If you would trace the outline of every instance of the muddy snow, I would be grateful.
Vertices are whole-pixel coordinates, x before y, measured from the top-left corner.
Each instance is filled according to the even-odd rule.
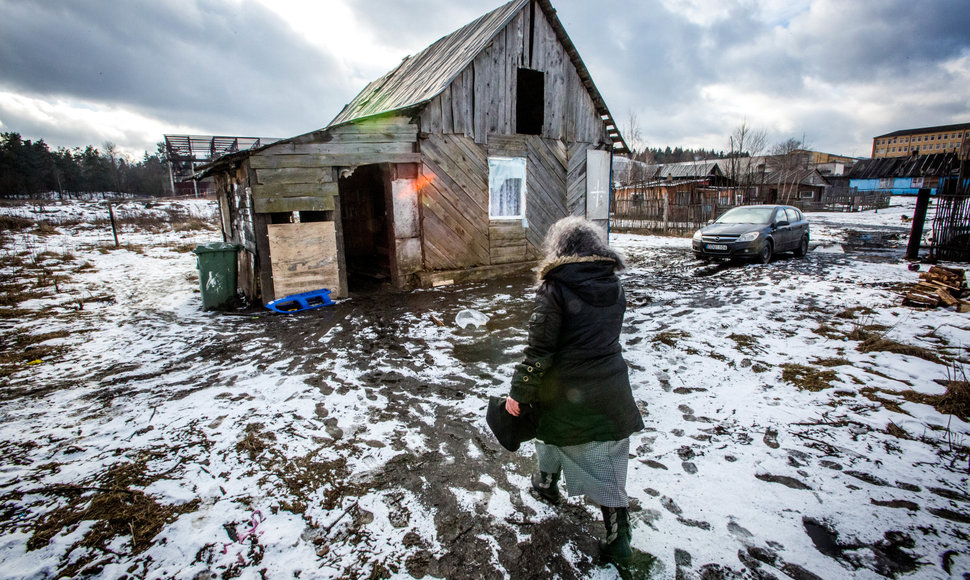
[[[613,234],[610,242],[629,258],[623,278],[629,303],[622,340],[632,382],[647,428],[632,438],[629,480],[636,566],[623,572],[596,562],[600,510],[577,497],[550,507],[527,490],[535,453],[530,444],[514,455],[498,446],[484,424],[486,398],[507,393],[507,381],[525,346],[532,280],[526,277],[411,292],[354,297],[325,308],[286,315],[255,309],[216,313],[201,311],[194,245],[220,239],[213,204],[205,201],[126,202],[114,208],[120,229],[116,248],[105,206],[94,201],[1,206],[0,393],[0,576],[12,578],[666,578],[966,578],[970,572],[970,425],[947,405],[947,393],[967,383],[970,316],[947,309],[922,311],[900,306],[903,288],[917,279],[903,259],[913,201],[904,198],[879,213],[810,214],[814,242],[806,258],[781,255],[768,265],[706,264],[692,258],[689,239]],[[487,315],[485,326],[460,328],[454,317],[467,308]]]

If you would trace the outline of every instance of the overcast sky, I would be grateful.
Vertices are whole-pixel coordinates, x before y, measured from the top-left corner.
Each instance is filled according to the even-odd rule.
[[[136,156],[155,147],[165,133],[287,137],[322,128],[370,81],[429,44],[501,4],[495,0],[0,0],[0,129],[65,148],[113,141],[123,151]],[[558,14],[623,131],[635,114],[644,145],[728,149],[728,136],[742,121],[767,131],[770,144],[802,136],[816,150],[867,157],[873,136],[904,128],[970,122],[970,1],[958,0],[552,0]]]

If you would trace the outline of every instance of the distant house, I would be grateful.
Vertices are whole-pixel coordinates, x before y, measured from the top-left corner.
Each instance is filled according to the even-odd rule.
[[[773,203],[801,203],[822,202],[825,192],[830,184],[822,174],[815,168],[795,168],[793,169],[774,171],[764,174],[765,199]]]
[[[225,238],[240,244],[240,287],[248,296],[265,302],[297,292],[329,287],[336,297],[380,283],[403,289],[487,277],[532,267],[549,226],[563,216],[578,215],[604,222],[608,219],[611,155],[628,151],[607,106],[548,0],[513,0],[443,38],[371,83],[325,128],[256,149],[225,156],[209,166],[206,173],[216,176]]]
[[[935,195],[940,179],[952,175],[958,168],[958,155],[954,153],[942,153],[930,155],[911,155],[907,157],[898,157],[867,159],[858,161],[846,175],[850,187],[857,189],[859,193],[879,192],[897,195],[916,195],[920,189],[929,189],[931,194]]]

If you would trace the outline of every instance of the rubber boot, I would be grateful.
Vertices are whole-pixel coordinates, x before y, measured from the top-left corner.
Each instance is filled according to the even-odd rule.
[[[621,565],[629,564],[632,558],[631,533],[627,508],[614,508],[601,506],[607,538],[599,543],[601,557],[605,560]]]
[[[539,495],[543,499],[551,503],[557,503],[561,497],[558,486],[558,482],[560,478],[560,473],[540,472],[532,475],[532,487]]]

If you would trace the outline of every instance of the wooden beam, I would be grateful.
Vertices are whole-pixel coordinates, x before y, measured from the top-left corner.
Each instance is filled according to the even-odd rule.
[[[268,168],[256,170],[257,179],[257,183],[263,185],[290,184],[312,184],[329,183],[335,181],[334,172],[328,167],[310,167],[306,168]]]
[[[331,197],[338,194],[338,184],[335,182],[325,182],[327,183],[301,184],[253,185],[253,199],[275,197],[310,197],[314,196],[321,197]]]
[[[313,196],[306,196],[302,197],[277,197],[253,198],[254,209],[257,214],[262,214],[299,211],[321,211],[334,210],[334,196],[321,197]]]
[[[335,166],[340,167],[346,167],[380,163],[417,163],[421,161],[421,154],[411,152],[409,153],[328,154],[290,154],[254,156],[251,160],[252,166],[257,169],[276,168],[306,168]]]

